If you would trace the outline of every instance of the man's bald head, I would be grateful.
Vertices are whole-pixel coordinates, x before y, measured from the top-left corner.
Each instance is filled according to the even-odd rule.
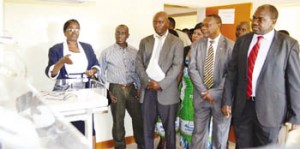
[[[168,14],[166,12],[162,11],[158,12],[155,14],[153,19],[155,19],[157,17],[162,17],[166,20],[168,20]]]
[[[166,12],[161,11],[159,12],[158,12],[154,15],[153,20],[153,25],[155,32],[161,36],[165,34],[168,29],[169,22],[168,20],[168,16]]]

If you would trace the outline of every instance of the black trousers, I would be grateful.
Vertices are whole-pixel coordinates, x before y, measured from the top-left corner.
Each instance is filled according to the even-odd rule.
[[[258,120],[255,109],[255,101],[247,100],[242,116],[237,118],[236,117],[233,119],[234,125],[234,129],[236,137],[236,147],[237,149],[244,148],[259,147],[271,144],[275,144],[279,135],[280,127],[266,127],[261,125]]]
[[[166,105],[160,105],[157,99],[157,92],[155,91],[145,90],[144,99],[143,103],[142,104],[142,111],[143,119],[144,127],[143,125],[144,131],[144,139],[145,149],[153,149],[154,147],[154,131],[158,116],[160,117],[165,131],[166,145],[167,149],[175,149],[176,147],[176,138],[175,125],[176,115],[177,117],[178,104]]]

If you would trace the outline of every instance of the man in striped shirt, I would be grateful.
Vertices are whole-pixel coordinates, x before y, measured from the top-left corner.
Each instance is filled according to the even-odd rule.
[[[103,51],[99,60],[102,71],[101,70],[100,78],[103,83],[109,83],[109,96],[112,102],[111,105],[111,109],[113,120],[113,128],[112,128],[114,143],[116,149],[126,149],[125,136],[124,120],[125,114],[126,108],[132,119],[132,123],[133,127],[134,137],[137,144],[138,148],[142,148],[143,144],[142,126],[141,107],[139,100],[139,94],[140,82],[135,70],[135,61],[137,50],[133,47],[127,44],[126,40],[128,39],[129,35],[129,28],[125,25],[120,25],[116,27],[115,35],[116,43],[115,43]]]

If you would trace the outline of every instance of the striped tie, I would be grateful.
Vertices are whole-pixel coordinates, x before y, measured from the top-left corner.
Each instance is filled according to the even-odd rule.
[[[252,95],[252,80],[253,72],[256,60],[260,47],[261,42],[264,37],[263,36],[259,36],[258,35],[257,40],[256,44],[253,47],[249,54],[248,59],[248,73],[247,82],[248,80],[247,87],[246,98],[249,99]]]
[[[213,79],[213,70],[214,58],[214,54],[213,45],[214,41],[212,39],[210,42],[209,50],[208,48],[208,53],[206,57],[204,69],[204,83],[209,90],[213,85],[214,84]]]

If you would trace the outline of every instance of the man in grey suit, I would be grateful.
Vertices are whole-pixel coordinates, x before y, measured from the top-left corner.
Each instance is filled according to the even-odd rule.
[[[225,78],[227,71],[227,66],[230,59],[234,42],[222,35],[220,29],[222,24],[221,19],[218,15],[208,15],[203,21],[202,31],[205,38],[200,40],[191,46],[191,50],[189,68],[189,74],[194,86],[194,95],[193,93],[194,101],[194,130],[192,136],[191,148],[196,149],[206,149],[208,144],[209,126],[211,118],[213,118],[212,137],[212,142],[213,148],[220,148],[225,149],[227,145],[227,141],[230,123],[230,119],[228,119],[221,113],[221,102],[224,86]]]
[[[148,36],[141,40],[138,53],[136,59],[136,69],[141,81],[141,95],[142,111],[144,131],[144,139],[145,149],[153,149],[154,128],[158,116],[160,116],[165,131],[166,141],[166,147],[169,149],[176,149],[175,128],[175,122],[178,105],[178,89],[177,91],[178,82],[176,79],[181,69],[183,61],[183,44],[181,40],[168,32],[168,15],[164,12],[157,12],[153,19],[153,26],[155,31],[154,35]]]
[[[274,30],[274,27],[278,17],[278,11],[273,5],[261,5],[255,12],[252,19],[252,27],[253,33],[250,33],[238,39],[234,47],[233,52],[232,59],[229,65],[227,78],[225,84],[225,89],[222,101],[222,111],[225,116],[230,116],[232,108],[233,121],[237,144],[237,148],[243,148],[256,147],[276,143],[280,128],[285,122],[291,122],[294,130],[297,123],[300,124],[300,72],[299,45],[297,41],[292,38]]]

